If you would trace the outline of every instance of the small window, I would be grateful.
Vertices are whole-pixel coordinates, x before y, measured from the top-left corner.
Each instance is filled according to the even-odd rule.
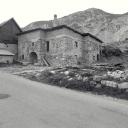
[[[46,44],[46,49],[48,53],[49,51],[49,41],[47,41]]]
[[[78,42],[76,40],[75,42],[75,46],[77,49],[78,45]]]
[[[76,54],[75,56],[76,60],[78,56]]]
[[[6,61],[8,65],[9,63],[8,59],[7,61]]]
[[[93,60],[95,61],[95,56],[93,56]]]
[[[34,46],[34,42],[32,42],[32,46]]]
[[[81,62],[79,61],[76,63],[79,65],[81,65]]]
[[[98,53],[97,55],[97,61],[101,60],[100,59],[100,55]]]
[[[22,59],[24,59],[24,55],[22,55]]]

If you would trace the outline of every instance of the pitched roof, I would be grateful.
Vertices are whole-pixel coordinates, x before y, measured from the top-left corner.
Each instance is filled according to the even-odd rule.
[[[53,21],[51,20],[49,21],[39,21],[33,22],[26,26],[27,27],[22,28],[23,31],[25,31],[38,28],[49,28],[53,27]]]
[[[14,54],[9,51],[8,51],[4,49],[0,49],[0,57],[1,55],[4,56],[14,56]]]
[[[0,24],[0,28],[10,21],[12,20],[19,30],[21,32],[23,31],[21,29],[15,20],[14,18],[10,18],[9,20],[5,21]]]
[[[61,26],[58,26],[50,28],[45,29],[41,28],[32,29],[30,30],[24,31],[16,35],[20,35],[25,34],[31,32],[37,31],[38,30],[45,31],[46,32],[60,29],[65,28],[66,28],[76,33],[81,35],[82,36],[89,36],[95,39],[101,43],[102,43],[104,42],[100,40],[100,39],[93,35],[89,33],[83,33],[79,32],[76,30],[75,30],[72,28],[68,26],[64,25],[59,25]]]
[[[0,26],[1,27],[8,21],[5,21],[1,23]]]

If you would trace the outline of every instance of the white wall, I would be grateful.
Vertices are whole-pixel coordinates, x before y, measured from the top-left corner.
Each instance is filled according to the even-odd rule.
[[[13,63],[13,56],[1,56],[0,54],[0,63]]]

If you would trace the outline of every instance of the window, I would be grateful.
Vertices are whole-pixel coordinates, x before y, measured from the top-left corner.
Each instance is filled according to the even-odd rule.
[[[7,61],[6,61],[8,65],[9,63],[8,59]]]
[[[75,55],[76,60],[77,59],[77,55]]]
[[[81,65],[81,62],[79,61],[76,63],[79,65]]]
[[[101,60],[100,59],[100,55],[98,53],[97,55],[97,61]]]
[[[8,47],[8,44],[6,44],[6,47]]]
[[[75,42],[75,46],[77,49],[78,45],[78,42],[76,40]]]
[[[22,59],[24,59],[24,55],[22,55]]]
[[[32,46],[34,46],[34,42],[32,42]]]
[[[46,49],[48,53],[49,51],[49,41],[47,41],[46,44]]]
[[[93,56],[93,60],[95,61],[95,56]]]

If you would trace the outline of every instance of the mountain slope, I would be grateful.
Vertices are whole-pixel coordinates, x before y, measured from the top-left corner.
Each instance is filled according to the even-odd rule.
[[[60,18],[57,19],[57,25],[61,25],[64,24],[69,26],[72,27],[72,28],[84,33],[88,32],[96,36],[102,40],[106,43],[118,42],[119,41],[125,40],[128,36],[128,13],[122,14],[111,14],[103,11],[99,9],[93,8],[83,11],[77,12],[64,17]],[[34,22],[26,26],[23,30],[28,30],[41,27],[42,28],[48,28],[53,27],[53,20],[49,20],[51,21],[40,21]]]

